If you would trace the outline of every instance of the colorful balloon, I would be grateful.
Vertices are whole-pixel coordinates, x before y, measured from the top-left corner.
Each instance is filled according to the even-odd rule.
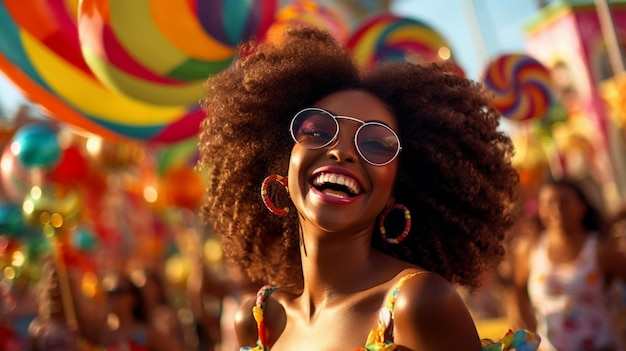
[[[117,140],[129,138],[168,143],[182,140],[195,135],[204,116],[197,103],[202,94],[201,81],[212,72],[216,72],[228,65],[234,44],[222,43],[212,35],[221,28],[212,20],[219,16],[221,25],[229,27],[221,31],[232,42],[255,34],[266,26],[277,0],[255,1],[227,1],[198,0],[194,1],[140,0],[81,1],[79,8],[77,0],[5,0],[0,3],[0,70],[31,100],[40,105],[49,116],[109,139]]]
[[[451,60],[452,56],[451,47],[442,35],[425,23],[416,19],[403,17],[388,13],[382,13],[361,23],[351,36],[347,44],[354,54],[358,64],[366,70],[371,68],[375,63],[383,61],[439,62]]]
[[[161,188],[159,192],[161,196],[165,197],[167,203],[179,207],[195,210],[199,208],[203,198],[206,185],[201,175],[191,167],[176,167],[167,171],[163,176]]]
[[[25,227],[24,222],[22,216],[22,211],[21,206],[15,203],[9,202],[0,203],[0,235],[19,236],[25,232]]]
[[[482,81],[487,89],[491,92],[493,105],[506,118],[517,121],[524,121],[543,118],[549,110],[553,103],[550,70],[536,59],[526,54],[515,53],[500,55],[488,63],[484,72]]]
[[[28,168],[41,167],[45,168],[53,166],[59,160],[61,152],[57,136],[57,132],[51,125],[44,123],[33,123],[22,126],[18,129],[15,134],[12,142],[10,146],[11,150],[18,158],[24,166]]]
[[[81,181],[88,177],[91,166],[84,150],[79,145],[71,145],[61,150],[60,161],[46,173],[46,178],[49,180],[57,184],[70,185]]]

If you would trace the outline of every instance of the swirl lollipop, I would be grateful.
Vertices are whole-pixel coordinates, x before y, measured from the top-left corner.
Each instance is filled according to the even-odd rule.
[[[548,111],[552,104],[550,72],[544,65],[534,58],[524,54],[505,54],[497,57],[488,64],[482,79],[485,86],[493,95],[492,101],[493,105],[506,118],[517,121],[523,121],[542,118]]]
[[[207,76],[218,72],[230,64],[238,42],[262,35],[274,19],[277,0],[242,0],[224,1],[204,0],[182,1],[154,0],[146,1],[108,0],[21,0],[17,1],[0,1],[0,69],[28,99],[39,105],[47,115],[108,139],[121,140],[129,138],[164,143],[173,143],[196,135],[200,122],[205,117],[197,102],[203,95],[202,84]]]
[[[385,61],[400,61],[439,62],[451,59],[451,51],[450,46],[444,37],[425,23],[415,19],[406,18],[387,13],[373,17],[366,21],[357,28],[348,41],[347,45],[354,54],[357,62],[363,69],[370,69],[376,62]]]

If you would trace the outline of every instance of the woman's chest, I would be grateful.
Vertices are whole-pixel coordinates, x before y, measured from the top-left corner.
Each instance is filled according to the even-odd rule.
[[[298,302],[283,304],[283,308],[274,320],[279,323],[274,324],[267,319],[269,336],[273,351],[292,350],[303,346],[310,347],[316,351],[325,350],[342,351],[363,348],[366,344],[370,331],[378,327],[378,321],[385,304],[385,292],[381,290],[380,292],[371,292],[363,296],[357,296],[341,301],[334,306],[318,307],[318,309],[303,309],[304,304]]]
[[[294,318],[288,318],[282,331],[277,331],[278,333],[271,349],[272,351],[291,350],[302,348],[303,346],[319,351],[326,350],[331,351],[352,350],[365,347],[370,330],[377,328],[378,320],[378,311],[371,313],[366,313],[342,311],[324,313],[314,320],[307,321],[302,319]]]

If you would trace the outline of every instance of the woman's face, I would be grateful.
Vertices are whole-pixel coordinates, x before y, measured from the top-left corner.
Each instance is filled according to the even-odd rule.
[[[355,146],[355,133],[362,123],[352,120],[340,118],[337,140],[329,145],[318,149],[312,149],[295,142],[291,156],[288,176],[289,192],[292,200],[299,213],[304,229],[310,224],[325,232],[336,232],[348,230],[358,231],[371,230],[378,215],[389,202],[397,170],[397,158],[383,166],[371,165],[360,156]],[[365,122],[376,121],[385,124],[397,133],[396,120],[381,100],[365,92],[350,90],[333,93],[317,102],[314,107],[321,108],[335,115],[351,117]]]
[[[538,197],[538,211],[539,217],[546,229],[565,230],[580,230],[587,209],[586,205],[574,190],[567,186],[557,185],[546,185],[541,188]]]

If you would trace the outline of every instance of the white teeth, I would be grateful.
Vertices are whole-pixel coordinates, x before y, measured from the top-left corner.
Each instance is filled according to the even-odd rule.
[[[352,194],[360,194],[361,190],[359,185],[356,180],[348,176],[342,174],[330,173],[319,173],[313,181],[314,186],[320,186],[327,183],[340,185],[345,186],[349,189]]]

